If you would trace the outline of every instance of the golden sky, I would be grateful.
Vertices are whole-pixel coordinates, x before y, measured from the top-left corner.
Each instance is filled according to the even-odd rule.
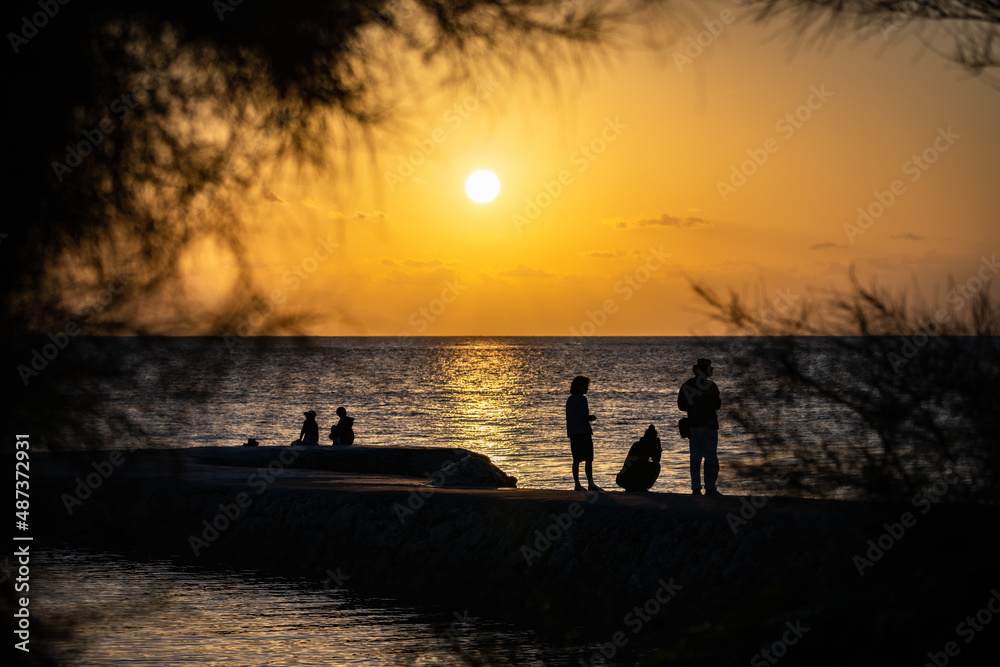
[[[708,321],[690,287],[691,279],[747,294],[761,304],[789,303],[831,287],[844,287],[852,263],[861,278],[943,299],[950,278],[965,284],[1000,250],[1000,201],[995,180],[1000,172],[1000,91],[927,50],[908,32],[837,41],[830,49],[789,51],[780,22],[762,26],[743,17],[738,3],[706,4],[704,20],[733,19],[714,37],[696,22],[659,52],[616,53],[608,65],[586,70],[553,67],[561,87],[498,66],[457,87],[417,87],[400,100],[400,126],[378,133],[375,152],[359,149],[350,155],[351,172],[296,174],[269,184],[271,196],[247,206],[260,287],[284,305],[313,308],[320,315],[310,333],[325,335],[689,335],[727,332]],[[482,167],[498,174],[501,194],[489,204],[472,203],[462,190],[466,175]]]

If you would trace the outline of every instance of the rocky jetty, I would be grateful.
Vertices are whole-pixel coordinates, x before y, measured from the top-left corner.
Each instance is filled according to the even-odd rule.
[[[487,613],[512,615],[566,635],[583,625],[602,638],[591,661],[645,644],[664,646],[663,659],[742,665],[796,629],[795,646],[786,641],[781,650],[821,665],[832,655],[916,659],[954,639],[956,618],[979,611],[995,585],[996,508],[929,504],[925,514],[917,506],[779,498],[695,497],[672,494],[580,493],[518,489],[480,456],[458,448],[383,448],[257,447],[129,452],[113,463],[108,452],[38,455],[40,511],[48,539],[191,561],[307,575],[339,587],[442,602]],[[488,477],[490,489],[452,488],[465,479],[479,484]]]

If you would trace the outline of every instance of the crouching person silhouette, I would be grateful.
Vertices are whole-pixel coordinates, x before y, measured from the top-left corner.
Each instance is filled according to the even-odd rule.
[[[353,444],[355,437],[353,429],[354,418],[347,416],[345,407],[338,407],[336,413],[339,418],[338,423],[333,425],[329,436],[333,445],[348,446]]]
[[[656,481],[660,472],[660,460],[662,452],[661,443],[655,427],[651,424],[646,430],[643,436],[631,446],[622,468],[616,477],[616,483],[629,492],[641,492],[648,491]]]

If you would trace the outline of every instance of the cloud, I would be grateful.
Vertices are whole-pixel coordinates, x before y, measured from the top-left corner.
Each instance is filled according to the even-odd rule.
[[[822,250],[832,248],[841,248],[845,246],[830,242],[824,242],[812,245],[809,249],[812,250]]]
[[[518,264],[516,268],[499,272],[499,275],[506,277],[523,278],[543,278],[552,276],[555,274],[539,269],[534,269],[523,264]]]
[[[388,215],[381,211],[376,210],[371,212],[363,211],[356,211],[349,216],[342,212],[338,211],[330,211],[327,213],[328,217],[337,220],[354,220],[358,221],[377,220],[384,220],[388,219]]]
[[[427,260],[406,259],[401,261],[388,258],[382,258],[381,263],[387,266],[397,267],[416,268],[420,269],[424,268],[439,267],[446,265],[443,261],[437,259]]]
[[[271,191],[268,191],[264,196],[265,200],[277,203],[286,203],[281,198],[276,195]]]
[[[586,258],[611,259],[619,258],[631,254],[621,249],[617,250],[611,251],[594,251],[581,253],[581,256]]]
[[[355,211],[351,218],[353,220],[382,220],[387,219],[388,215],[378,210],[370,212],[362,211]]]
[[[912,233],[908,233],[893,234],[890,238],[897,240],[910,240],[917,241],[925,238]]]
[[[679,229],[690,229],[715,226],[712,222],[708,221],[703,218],[690,215],[684,218],[680,218],[663,213],[659,218],[615,218],[602,220],[602,224],[607,224],[617,229],[633,229],[647,227],[667,227]]]

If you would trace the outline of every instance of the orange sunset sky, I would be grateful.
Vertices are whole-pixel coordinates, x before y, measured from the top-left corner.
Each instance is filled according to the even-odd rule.
[[[709,321],[689,285],[692,280],[743,293],[759,304],[785,303],[846,285],[852,263],[863,280],[920,293],[944,304],[949,278],[964,286],[973,276],[992,277],[999,244],[1000,90],[926,49],[907,26],[885,40],[878,31],[790,54],[783,21],[755,24],[732,2],[698,5],[701,16],[688,15],[662,50],[613,50],[584,68],[556,64],[542,70],[478,63],[468,83],[443,87],[418,66],[394,94],[394,121],[373,132],[373,144],[356,143],[329,172],[282,170],[244,210],[259,288],[287,307],[310,308],[318,315],[306,331],[319,335],[692,335],[728,333]],[[191,297],[210,308],[234,274],[212,248],[201,247],[184,260]],[[475,169],[490,169],[501,179],[501,194],[489,204],[475,204],[464,194],[463,181]],[[702,53],[688,48],[724,10],[732,13],[718,36],[702,35]],[[859,225],[859,207],[872,216]]]

